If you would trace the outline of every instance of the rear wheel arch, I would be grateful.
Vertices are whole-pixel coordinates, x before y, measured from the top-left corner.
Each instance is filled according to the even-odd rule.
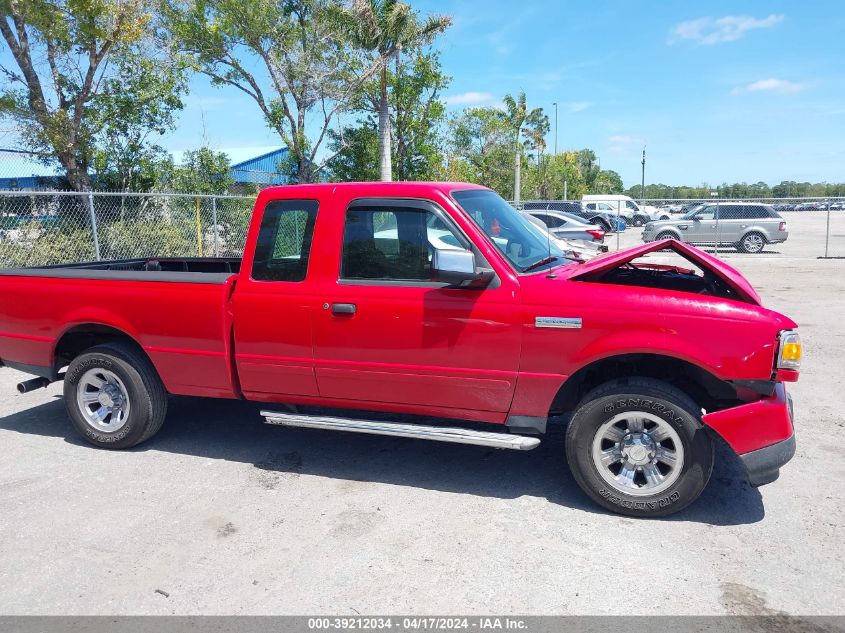
[[[92,322],[74,325],[66,330],[57,340],[53,350],[53,369],[56,374],[64,367],[68,365],[78,356],[94,346],[119,342],[135,349],[146,357],[153,364],[149,356],[137,340],[125,331],[115,327],[99,323]]]

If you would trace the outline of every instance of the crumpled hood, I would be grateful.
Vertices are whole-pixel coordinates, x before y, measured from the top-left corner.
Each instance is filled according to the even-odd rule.
[[[748,281],[740,272],[725,262],[704,251],[675,240],[668,239],[643,244],[593,259],[585,263],[566,267],[560,271],[566,272],[569,279],[577,279],[592,273],[596,273],[616,268],[646,254],[666,249],[672,250],[704,270],[709,270],[736,291],[742,299],[758,306],[762,305],[761,298]]]

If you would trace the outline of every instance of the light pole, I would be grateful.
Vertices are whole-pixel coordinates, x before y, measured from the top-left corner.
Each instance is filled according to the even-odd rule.
[[[644,184],[645,178],[645,166],[646,162],[645,153],[645,147],[644,145],[642,156],[642,169],[641,192],[641,204],[644,204],[645,194]]]
[[[558,102],[553,102],[555,109],[555,120],[554,143],[554,152],[557,156],[558,148],[557,142],[558,134]]]

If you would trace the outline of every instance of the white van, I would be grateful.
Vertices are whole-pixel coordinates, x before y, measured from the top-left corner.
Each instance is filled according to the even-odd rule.
[[[640,205],[629,196],[618,194],[589,194],[582,197],[582,206],[586,209],[620,215],[630,226],[644,226],[648,221],[670,219],[671,215],[665,210],[646,205]]]

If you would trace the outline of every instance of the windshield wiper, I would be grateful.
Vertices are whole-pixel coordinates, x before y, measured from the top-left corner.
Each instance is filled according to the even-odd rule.
[[[521,272],[528,272],[536,269],[545,265],[554,262],[560,258],[556,256],[549,256],[534,263],[524,268]]]

